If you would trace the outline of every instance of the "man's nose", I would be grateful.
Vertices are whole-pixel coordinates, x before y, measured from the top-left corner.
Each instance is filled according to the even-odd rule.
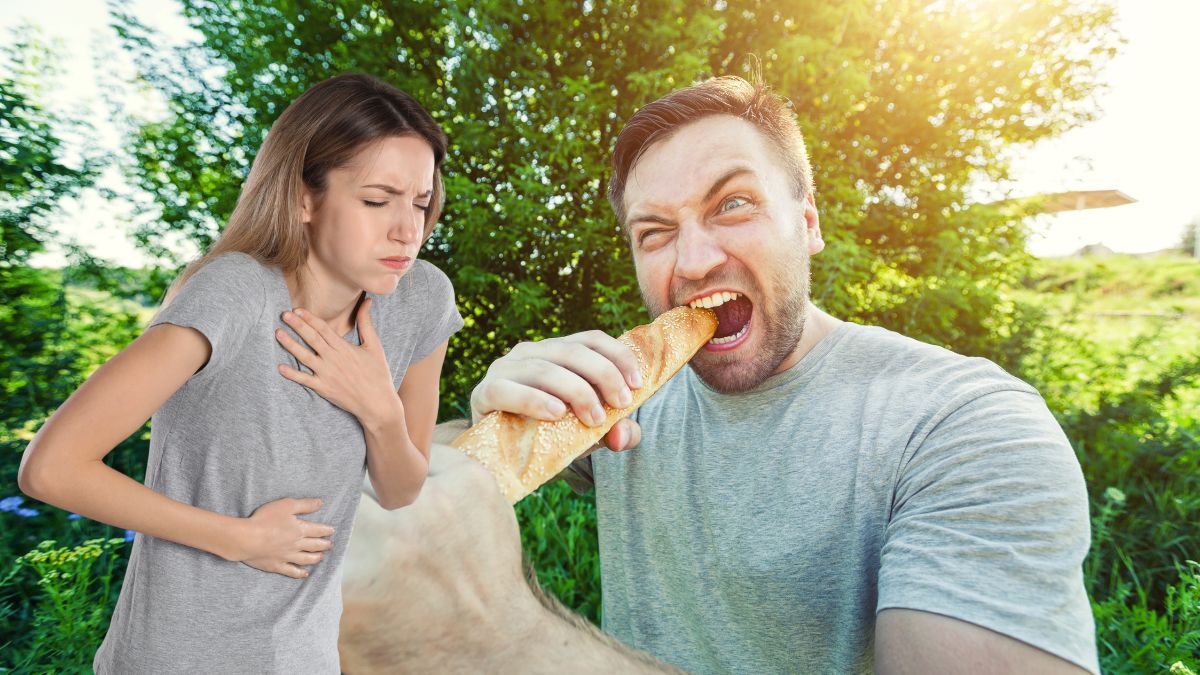
[[[727,259],[727,255],[712,231],[708,228],[696,223],[684,223],[680,228],[676,241],[676,254],[675,275],[690,280],[702,280],[715,268],[725,263]]]

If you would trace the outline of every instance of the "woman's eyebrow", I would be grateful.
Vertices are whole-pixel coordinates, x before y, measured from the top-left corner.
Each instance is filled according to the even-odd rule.
[[[394,195],[403,195],[404,191],[389,185],[383,184],[369,184],[362,187],[371,188],[377,188]],[[418,199],[427,199],[432,197],[432,189],[428,189],[416,197]]]
[[[375,188],[380,189],[391,194],[398,195],[402,195],[403,191],[396,188],[392,186],[384,184],[371,184],[369,185],[365,185],[362,187],[371,188]]]

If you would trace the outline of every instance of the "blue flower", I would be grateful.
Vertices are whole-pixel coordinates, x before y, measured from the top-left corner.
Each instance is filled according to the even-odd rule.
[[[75,513],[70,513],[68,517],[68,520],[77,520],[82,518],[83,517],[79,514]]]
[[[24,498],[20,496],[12,496],[0,500],[0,511],[7,512],[12,512],[18,509],[24,502]]]
[[[134,540],[136,533],[134,530],[129,530],[125,530],[125,534],[124,538],[127,543]]]
[[[18,508],[13,512],[19,516],[28,518],[29,517],[34,517],[38,515],[38,511],[30,508]]]

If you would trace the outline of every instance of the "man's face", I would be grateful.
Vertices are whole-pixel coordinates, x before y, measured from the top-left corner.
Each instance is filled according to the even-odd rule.
[[[739,297],[714,308],[720,321],[716,335],[689,364],[708,386],[725,394],[750,390],[775,373],[800,342],[809,290],[809,256],[823,249],[813,197],[796,198],[790,175],[765,136],[752,123],[730,115],[704,117],[676,130],[672,136],[649,147],[631,169],[625,189],[626,224],[643,299],[652,316],[697,300]]]

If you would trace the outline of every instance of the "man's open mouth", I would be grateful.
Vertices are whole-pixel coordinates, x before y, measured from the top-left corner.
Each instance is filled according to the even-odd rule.
[[[713,338],[709,341],[708,345],[721,345],[733,343],[743,338],[749,328],[753,312],[753,303],[742,294],[731,292],[718,292],[692,301],[688,306],[712,308],[718,319],[718,326]]]

